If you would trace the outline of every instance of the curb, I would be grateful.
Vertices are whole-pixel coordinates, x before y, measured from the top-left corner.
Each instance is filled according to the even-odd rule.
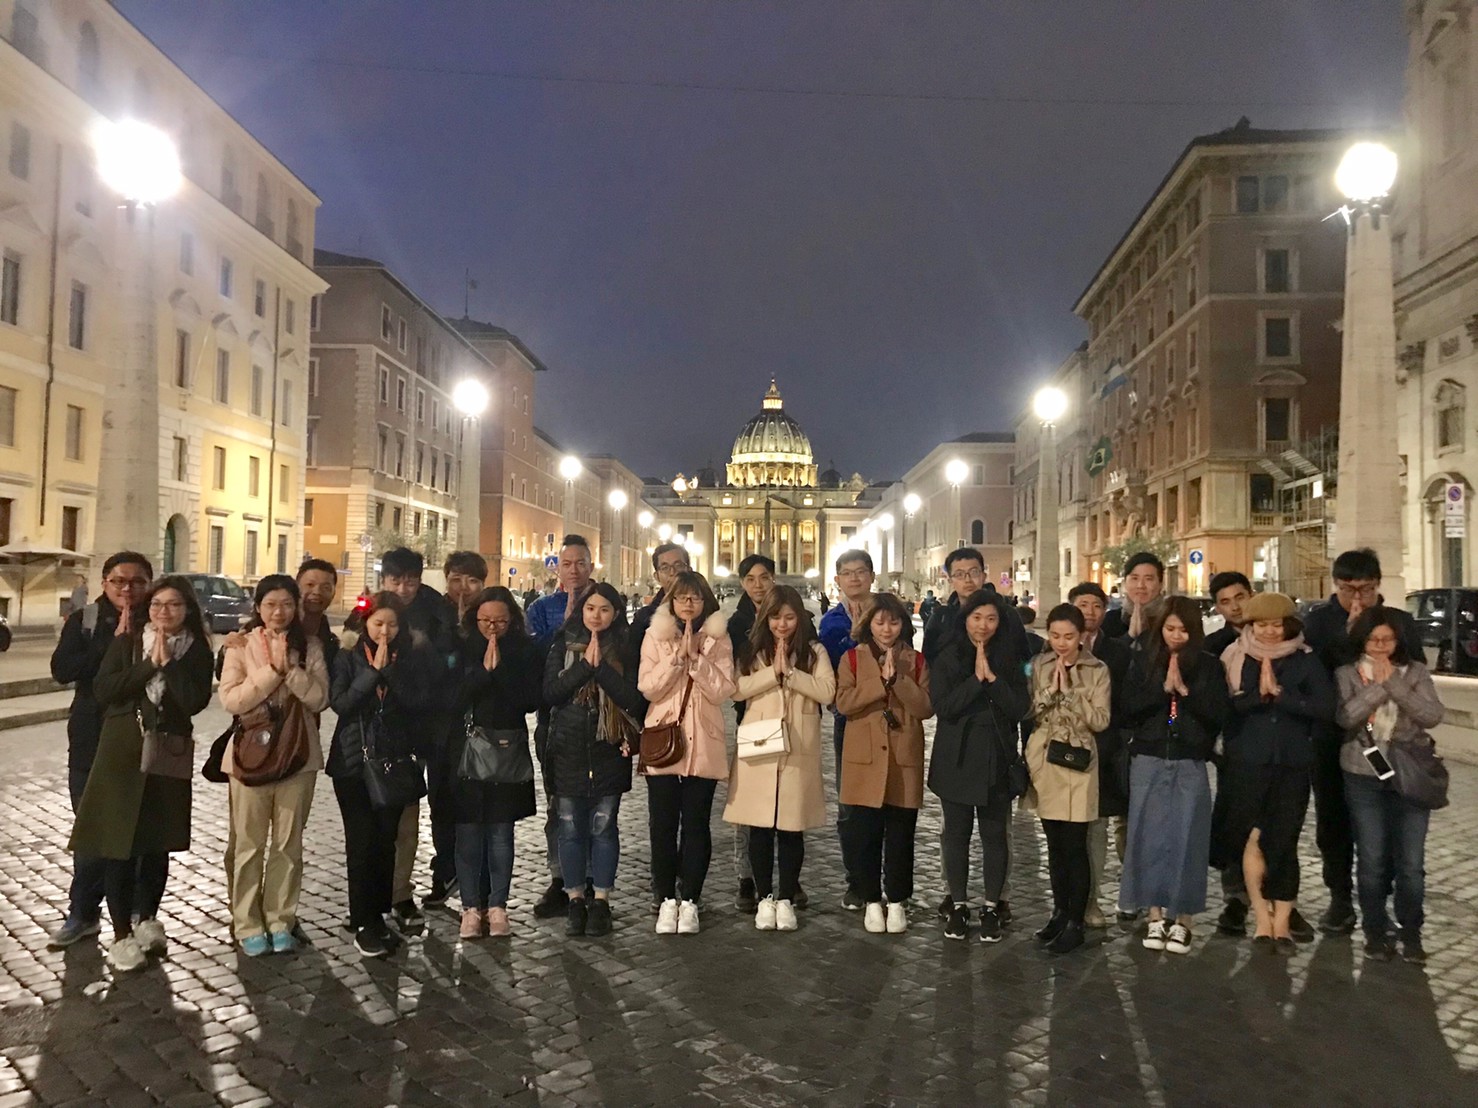
[[[68,706],[17,714],[7,717],[0,717],[0,732],[33,725],[67,720],[70,710]]]

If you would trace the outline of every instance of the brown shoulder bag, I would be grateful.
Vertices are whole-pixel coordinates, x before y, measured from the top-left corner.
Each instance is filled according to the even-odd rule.
[[[687,741],[682,730],[682,722],[685,717],[694,681],[689,675],[677,717],[673,722],[646,726],[641,730],[639,772],[644,773],[649,769],[657,769],[669,767],[682,760],[686,753]]]
[[[274,783],[298,773],[307,763],[309,750],[309,727],[313,725],[301,701],[289,694],[284,705],[275,705],[270,698],[238,717],[233,738],[232,755],[235,778],[248,787]]]

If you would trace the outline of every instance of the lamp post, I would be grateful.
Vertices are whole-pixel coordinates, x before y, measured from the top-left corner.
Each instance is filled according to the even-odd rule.
[[[621,512],[628,504],[627,494],[621,488],[613,488],[608,495],[607,501],[612,511],[612,533],[616,560],[615,583],[618,590],[622,588],[624,581],[624,544],[621,532]],[[607,551],[606,560],[609,565],[610,555]]]
[[[955,549],[966,545],[963,538],[964,529],[960,487],[969,475],[969,467],[963,460],[956,458],[949,461],[944,468],[945,478],[952,487],[955,531],[956,537],[949,549]]]
[[[1061,601],[1057,467],[1055,426],[1067,409],[1067,396],[1053,385],[1038,389],[1033,399],[1033,411],[1041,425],[1039,456],[1037,535],[1035,577],[1037,610],[1047,612]]]
[[[571,455],[567,455],[561,458],[558,467],[558,472],[565,482],[565,495],[562,505],[562,528],[568,534],[572,529],[571,502],[573,498],[573,482],[583,474],[583,467],[578,458]]]
[[[908,524],[918,512],[922,505],[922,498],[916,493],[911,492],[905,495],[902,502],[905,514],[900,536],[900,558],[904,581],[906,585],[909,560],[909,552],[907,541]]]
[[[118,295],[124,322],[115,368],[104,395],[93,548],[98,553],[129,549],[149,552],[156,559],[162,547],[159,495],[159,385],[154,217],[154,207],[177,193],[183,181],[178,150],[170,137],[157,127],[135,119],[99,122],[91,136],[99,178],[120,197]]]
[[[482,549],[480,522],[480,418],[487,408],[490,399],[488,390],[480,381],[469,377],[459,382],[453,389],[452,403],[462,417],[460,449],[461,456],[458,489],[458,547],[477,551]]]
[[[1335,175],[1335,184],[1348,201],[1343,209],[1348,228],[1342,349],[1339,433],[1339,485],[1335,516],[1335,549],[1370,547],[1380,556],[1383,568],[1383,591],[1396,606],[1405,602],[1404,558],[1395,393],[1395,336],[1392,251],[1389,222],[1383,211],[1397,172],[1397,155],[1386,146],[1372,142],[1357,142],[1344,154]]]

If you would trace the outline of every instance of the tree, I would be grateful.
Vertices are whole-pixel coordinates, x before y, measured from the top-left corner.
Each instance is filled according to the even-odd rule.
[[[1178,552],[1179,544],[1167,533],[1157,530],[1149,533],[1133,537],[1122,543],[1104,547],[1099,557],[1102,567],[1117,576],[1122,574],[1124,564],[1133,555],[1142,552],[1152,553],[1165,563]]]

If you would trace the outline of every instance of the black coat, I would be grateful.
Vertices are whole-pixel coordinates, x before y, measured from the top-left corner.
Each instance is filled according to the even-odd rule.
[[[51,675],[57,683],[74,685],[67,726],[69,770],[89,771],[97,752],[102,725],[102,710],[95,696],[93,683],[105,656],[114,639],[120,612],[104,597],[96,601],[96,626],[90,631],[84,628],[84,608],[72,613],[65,622],[50,661]],[[140,610],[134,626],[142,626],[147,620],[146,614]]]
[[[500,658],[498,667],[490,673],[482,666],[487,642],[480,634],[469,636],[463,651],[462,683],[458,717],[448,740],[448,766],[453,779],[453,807],[455,823],[498,823],[511,822],[531,816],[536,812],[534,781],[518,784],[487,784],[459,779],[456,774],[466,742],[466,714],[470,710],[473,722],[489,731],[515,731],[521,733],[528,744],[527,715],[540,705],[543,662],[534,643],[526,636],[507,636],[499,642]]]
[[[930,696],[937,722],[927,778],[928,789],[943,800],[983,807],[1007,792],[1007,769],[1016,756],[1018,725],[1030,709],[1030,696],[1021,664],[1011,662],[1011,651],[1003,651],[990,661],[998,679],[989,683],[975,677],[976,651],[964,637],[948,644],[931,667]]]
[[[1224,744],[1226,759],[1239,763],[1303,768],[1313,764],[1313,738],[1334,720],[1336,701],[1334,685],[1315,654],[1303,650],[1272,663],[1281,694],[1275,701],[1264,701],[1259,692],[1260,662],[1250,657],[1245,658],[1239,691],[1232,696],[1233,716],[1225,733]]]
[[[1204,761],[1210,757],[1217,737],[1226,725],[1231,713],[1230,699],[1224,670],[1219,663],[1203,654],[1189,672],[1182,672],[1189,695],[1178,698],[1176,724],[1172,727],[1169,722],[1170,695],[1164,691],[1167,666],[1161,663],[1151,670],[1147,655],[1138,651],[1129,670],[1119,705],[1119,711],[1131,754],[1174,760],[1191,759]]]
[[[1304,621],[1305,640],[1331,676],[1339,667],[1357,662],[1362,652],[1348,633],[1349,612],[1340,605],[1336,596],[1332,596],[1327,600],[1315,605],[1309,611]],[[1403,609],[1391,608],[1400,627],[1400,637],[1410,657],[1417,661],[1424,661],[1425,655],[1420,632],[1412,616]]]
[[[747,652],[749,639],[757,617],[757,613],[754,603],[746,593],[741,596],[734,612],[729,618],[727,625],[727,633],[730,640],[733,656],[736,666],[741,665]],[[734,705],[737,722],[743,722],[747,701],[735,700]]]
[[[1204,641],[1204,648],[1205,653],[1219,660],[1221,655],[1240,635],[1240,628],[1227,624],[1206,637]]]
[[[1121,708],[1121,700],[1136,651],[1127,637],[1112,638],[1100,629],[1090,652],[1109,669],[1111,688],[1111,710],[1109,727],[1096,735],[1098,757],[1096,763],[1099,780],[1098,812],[1100,817],[1127,816],[1129,808],[1129,788],[1127,736]]]
[[[962,604],[957,594],[951,594],[947,602],[937,603],[925,623],[922,651],[926,661],[931,666],[949,644],[968,638],[960,615]],[[1026,628],[1013,608],[1003,600],[999,609],[1000,625],[1017,656],[1022,660],[1035,657],[1046,644]]]
[[[430,707],[440,692],[434,682],[438,661],[428,649],[403,634],[393,660],[382,670],[374,670],[364,648],[368,640],[363,637],[352,649],[341,651],[335,660],[331,682],[330,705],[338,717],[325,769],[330,777],[353,777],[362,771],[366,729],[374,714],[384,712],[385,734],[400,753],[417,750],[430,719]]]
[[[577,692],[593,680],[621,708],[638,721],[644,718],[646,704],[637,687],[638,661],[623,645],[602,637],[602,663],[594,669],[580,656],[566,669],[566,642],[583,650],[589,633],[574,629],[556,636],[544,664],[543,698],[551,714],[544,756],[544,771],[552,781],[551,792],[557,796],[601,797],[631,791],[633,761],[616,746],[599,738],[597,710],[574,699]],[[612,657],[619,658],[620,670],[611,664]]]

